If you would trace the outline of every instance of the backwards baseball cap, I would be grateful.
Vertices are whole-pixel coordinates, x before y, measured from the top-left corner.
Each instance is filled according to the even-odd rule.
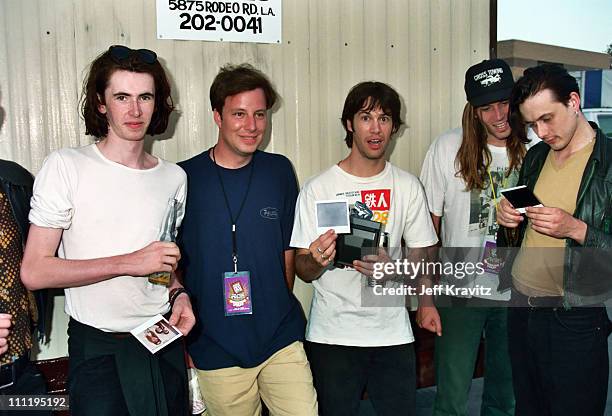
[[[477,107],[492,103],[498,101],[506,100],[510,97],[514,82],[512,73],[510,68],[506,62],[500,59],[485,60],[472,66],[466,71],[464,88],[466,93],[466,99],[472,106]]]

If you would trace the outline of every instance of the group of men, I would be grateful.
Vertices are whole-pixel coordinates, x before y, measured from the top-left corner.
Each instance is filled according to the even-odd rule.
[[[470,67],[466,73],[465,86],[467,100],[460,129],[450,131],[437,138],[427,153],[421,175],[434,224],[442,239],[441,258],[457,251],[467,254],[461,260],[482,259],[493,254],[495,266],[462,282],[455,276],[442,276],[448,283],[493,289],[487,295],[470,297],[439,296],[435,307],[428,302],[419,307],[417,321],[423,327],[438,333],[435,346],[435,361],[437,390],[433,415],[466,415],[470,386],[481,338],[484,338],[484,383],[481,411],[482,415],[602,415],[605,411],[609,376],[608,337],[611,327],[603,302],[610,298],[609,261],[603,259],[610,249],[611,193],[612,166],[608,158],[611,142],[595,124],[587,122],[581,112],[577,81],[560,66],[549,64],[527,69],[515,84],[509,67],[503,60],[489,60]],[[523,185],[542,203],[519,212],[499,191]],[[530,129],[540,138],[539,144],[527,137]]]
[[[68,323],[70,412],[75,415],[187,414],[187,382],[183,344],[176,342],[151,355],[128,332],[152,316],[165,315],[187,338],[187,351],[210,415],[260,415],[263,401],[273,415],[357,415],[362,392],[366,391],[378,415],[414,414],[416,379],[414,337],[405,303],[365,306],[361,301],[376,263],[390,258],[384,250],[354,261],[351,267],[335,267],[339,234],[331,230],[317,233],[316,202],[341,199],[370,209],[389,237],[388,247],[432,248],[441,240],[442,247],[470,247],[479,253],[495,244],[521,247],[498,272],[465,280],[492,288],[494,295],[481,300],[442,295],[435,305],[423,297],[416,323],[436,334],[436,415],[461,415],[467,413],[467,399],[479,345],[484,332],[486,350],[482,415],[548,415],[602,414],[607,392],[608,362],[607,350],[608,320],[600,298],[585,296],[576,277],[580,259],[573,259],[574,269],[551,269],[545,280],[532,271],[529,247],[572,246],[609,247],[612,215],[608,138],[581,116],[578,88],[564,69],[548,65],[528,70],[515,86],[509,67],[502,60],[485,60],[466,71],[466,104],[461,128],[442,135],[430,146],[420,179],[387,162],[387,149],[402,124],[400,95],[382,82],[359,82],[347,94],[341,120],[349,153],[344,159],[305,183],[301,191],[288,158],[259,150],[277,94],[267,77],[249,65],[228,65],[220,69],[209,91],[218,137],[215,146],[177,166],[145,152],[144,137],[165,132],[173,107],[168,79],[154,52],[115,45],[94,60],[84,87],[82,111],[88,133],[98,140],[89,146],[52,152],[34,181],[28,238],[16,225],[28,207],[14,208],[3,170],[2,244],[8,232],[15,252],[2,251],[1,267],[21,269],[21,278],[27,289],[65,288]],[[500,197],[500,190],[523,184],[535,191],[545,207],[527,209],[526,218]],[[4,368],[15,367],[27,350],[11,354],[15,325],[11,315],[0,315],[0,345]],[[314,293],[308,324],[292,291],[295,274],[313,285]],[[157,240],[169,201],[177,201],[178,243]],[[151,284],[146,277],[155,272],[171,273],[170,286]],[[525,125],[531,126],[542,141],[529,151]],[[393,278],[378,284],[398,285]],[[11,372],[16,383],[22,370]],[[26,191],[19,203],[30,200]]]

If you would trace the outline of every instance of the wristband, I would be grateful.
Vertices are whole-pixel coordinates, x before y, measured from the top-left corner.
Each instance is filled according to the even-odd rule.
[[[189,298],[189,295],[187,291],[184,287],[179,287],[171,290],[169,295],[169,299],[170,309],[172,310],[175,301],[180,294],[185,293]]]

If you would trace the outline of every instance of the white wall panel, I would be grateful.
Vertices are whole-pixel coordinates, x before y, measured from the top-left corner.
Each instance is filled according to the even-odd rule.
[[[57,148],[91,143],[79,114],[78,101],[87,67],[93,58],[113,44],[150,48],[157,52],[170,75],[177,111],[166,134],[149,142],[152,153],[173,161],[181,161],[215,144],[217,134],[208,100],[208,89],[219,67],[227,63],[248,62],[268,73],[283,98],[272,114],[272,132],[265,145],[266,150],[287,155],[293,162],[301,182],[341,159],[347,154],[340,118],[343,101],[350,87],[363,80],[382,80],[396,88],[402,97],[405,125],[393,146],[390,160],[408,171],[418,174],[426,150],[437,134],[459,124],[464,101],[463,80],[465,68],[488,56],[489,0],[283,0],[283,39],[281,44],[258,44],[157,40],[155,0],[0,0],[0,105],[6,113],[0,132],[0,158],[18,161],[36,174],[48,153]],[[62,311],[55,311],[53,344],[43,348],[42,357],[64,354]],[[310,298],[310,286],[297,281],[296,292],[308,312]]]

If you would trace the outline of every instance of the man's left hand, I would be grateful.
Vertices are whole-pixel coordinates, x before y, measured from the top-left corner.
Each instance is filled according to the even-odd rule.
[[[526,215],[531,221],[531,225],[532,229],[540,233],[556,238],[571,238],[580,244],[584,243],[587,228],[586,223],[574,217],[565,211],[559,208],[549,207],[528,207],[526,210]]]
[[[171,316],[169,320],[170,324],[178,328],[184,336],[188,334],[195,324],[195,318],[189,296],[185,293],[181,293],[176,298],[173,305]]]

